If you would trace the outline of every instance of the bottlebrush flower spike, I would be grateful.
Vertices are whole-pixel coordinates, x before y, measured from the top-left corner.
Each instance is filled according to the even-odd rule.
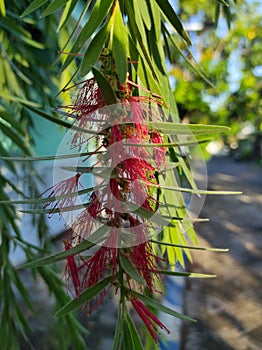
[[[90,313],[96,308],[113,286],[116,291],[120,289],[121,298],[129,299],[126,288],[131,292],[134,286],[143,293],[156,291],[156,279],[161,279],[159,268],[163,260],[154,254],[150,238],[158,225],[148,218],[148,213],[154,215],[159,205],[157,194],[158,179],[156,175],[157,169],[165,165],[165,148],[160,146],[163,142],[163,138],[159,132],[150,128],[148,122],[160,121],[162,112],[158,96],[154,96],[148,90],[149,96],[132,96],[134,87],[139,88],[129,80],[126,84],[121,85],[114,71],[110,75],[110,69],[104,72],[104,76],[115,92],[119,103],[115,106],[105,106],[105,101],[96,81],[92,78],[82,83],[74,103],[70,106],[58,107],[67,109],[66,116],[72,116],[75,120],[75,126],[94,130],[96,135],[89,138],[80,130],[74,131],[71,146],[83,149],[89,146],[89,140],[94,139],[90,144],[95,148],[83,162],[95,160],[93,164],[88,164],[88,168],[94,170],[97,165],[106,170],[99,180],[99,185],[90,195],[81,213],[69,224],[68,237],[64,242],[66,251],[76,246],[82,242],[105,232],[100,241],[102,245],[95,250],[91,257],[87,257],[82,253],[67,257],[66,277],[71,279],[76,298],[89,289],[103,281],[108,276],[113,279],[86,304]],[[132,298],[131,302],[136,311],[144,322],[154,340],[158,341],[158,327],[169,333],[168,329],[160,321],[140,300]],[[80,174],[77,175],[54,186],[49,195],[69,194],[77,191]],[[51,201],[46,204],[52,214],[59,207],[70,206],[74,205],[74,199],[70,197],[66,200],[58,199],[52,206]],[[105,230],[99,231],[103,224],[107,226]],[[83,166],[81,174],[86,174]],[[146,148],[144,144],[152,144]],[[129,210],[134,206],[135,210]]]
[[[137,313],[140,317],[149,331],[151,335],[156,342],[158,342],[158,335],[157,337],[158,330],[157,326],[164,330],[168,335],[170,332],[167,328],[150,310],[139,300],[135,298],[133,298],[130,300],[133,306]]]

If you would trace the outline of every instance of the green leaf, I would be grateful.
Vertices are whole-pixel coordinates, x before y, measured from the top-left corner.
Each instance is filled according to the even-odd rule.
[[[227,7],[229,7],[229,3],[225,0],[215,0],[218,2],[222,4]]]
[[[159,245],[163,245],[175,247],[179,247],[185,249],[199,250],[219,252],[228,252],[228,249],[224,248],[219,248],[205,247],[193,246],[189,246],[177,244],[175,244],[168,242],[159,241],[155,240],[151,240],[151,242]]]
[[[173,226],[173,224],[172,223],[161,216],[142,207],[138,207],[136,204],[129,202],[125,201],[127,202],[123,202],[124,206],[126,206],[128,210],[132,211],[146,219],[155,223],[162,226],[169,226],[169,225]],[[172,219],[178,220],[182,220],[182,218],[180,218],[177,217]]]
[[[62,195],[53,196],[44,198],[29,199],[21,200],[8,200],[10,201],[4,200],[5,201],[0,200],[0,205],[10,204],[14,205],[15,204],[39,204],[43,203],[50,202],[58,201],[63,199],[70,198],[77,196],[81,196],[82,195],[103,187],[104,186],[98,185],[100,186],[95,186],[91,187],[81,190],[75,192],[69,193]]]
[[[26,106],[26,108],[30,110],[36,114],[54,123],[64,127],[67,128],[85,133],[90,134],[96,135],[98,134],[96,131],[78,127],[73,124],[67,122],[61,119],[59,119],[48,114],[41,110],[30,106]]]
[[[123,142],[124,146],[130,146],[147,148],[162,147],[169,147],[167,148],[174,147],[195,145],[208,142],[212,140],[212,138],[199,139],[199,141],[196,137],[194,140],[190,141],[180,141],[176,142],[160,143],[146,143],[140,142],[142,143],[137,143]]]
[[[36,0],[32,2],[29,6],[23,13],[21,16],[22,17],[24,17],[28,15],[40,7],[48,1],[49,0]]]
[[[78,205],[71,205],[66,207],[53,209],[52,210],[48,208],[49,209],[30,209],[20,210],[18,211],[22,213],[33,214],[50,214],[51,211],[52,213],[52,215],[58,213],[60,213],[59,214],[73,211],[81,209],[83,209],[89,206],[91,204],[88,202],[86,203],[82,203]]]
[[[155,1],[156,0],[149,0],[149,8],[151,9],[152,13],[152,15],[154,23],[154,28],[157,42],[160,42],[161,34],[161,14],[157,5]]]
[[[109,83],[105,76],[94,67],[92,67],[92,72],[102,93],[106,103],[106,105],[115,104],[117,103],[117,99],[114,91],[112,87]]]
[[[131,342],[132,340],[134,350],[142,350],[144,349],[142,344],[141,339],[137,331],[133,321],[130,316],[127,310],[126,314],[126,318],[127,326],[128,326],[131,338]]]
[[[0,155],[1,153],[0,159],[1,159],[5,162],[6,166],[10,169],[9,170],[15,174],[16,174],[16,169],[14,164],[12,160],[10,160],[8,156],[9,154],[3,146],[1,142],[0,143]]]
[[[94,154],[94,152],[84,152],[82,153],[71,154],[63,155],[43,156],[29,157],[24,156],[22,157],[9,157],[0,155],[0,159],[10,161],[39,161],[50,160],[63,159],[78,158]],[[99,151],[96,153],[103,153],[103,151]]]
[[[145,25],[150,32],[151,29],[151,20],[150,15],[149,13],[147,4],[145,0],[134,0],[134,6],[136,6],[137,7],[140,14],[142,18]]]
[[[128,67],[127,63],[128,49],[128,34],[126,30],[120,10],[118,1],[116,4],[115,13],[113,33],[113,42],[112,46],[114,59],[118,76],[121,83],[125,83],[127,76],[127,71]]]
[[[110,31],[112,16],[111,19],[104,24],[104,25],[95,36],[89,45],[86,51],[83,59],[82,62],[80,70],[80,74],[83,76],[87,74],[96,63],[100,55],[106,40],[108,36]]]
[[[95,5],[86,24],[83,28],[79,36],[79,40],[77,43],[78,47],[81,48],[96,30],[103,21],[109,12],[113,2],[113,0],[106,0],[108,1],[101,0],[97,0]]]
[[[8,123],[14,128],[15,128],[17,132],[24,135],[25,134],[25,130],[22,128],[20,123],[14,119],[15,118],[8,113],[8,112],[4,110],[0,110],[0,120],[3,119]]]
[[[12,94],[7,94],[3,92],[0,92],[0,97],[2,97],[4,99],[12,101],[21,103],[25,105],[26,106],[40,107],[40,105],[39,104],[23,98],[18,96],[10,95]]]
[[[57,32],[65,25],[70,18],[73,11],[76,5],[78,0],[70,0],[68,1],[67,1],[66,5],[61,17],[57,28]]]
[[[133,279],[139,283],[144,285],[145,283],[144,279],[141,277],[135,268],[131,261],[129,261],[127,257],[123,255],[120,255],[120,262],[123,268],[128,275]]]
[[[131,34],[133,31],[133,35],[132,39],[135,43],[134,45],[139,53],[142,59],[142,61],[146,62],[149,67],[151,71],[151,73],[156,81],[158,81],[158,80],[154,65],[152,61],[151,56],[147,47],[147,45],[146,38],[143,38],[142,35],[144,32],[138,25],[137,21],[140,19],[140,15],[138,11],[137,14],[137,18],[129,2],[125,2],[126,8],[126,10],[128,14],[128,20],[129,26],[131,29]]]
[[[168,1],[169,0],[156,0],[157,3],[163,13],[169,21],[170,23],[182,38],[190,45],[192,44],[190,38],[184,28],[180,20],[177,15]]]
[[[119,345],[121,341],[121,333],[123,326],[123,322],[122,309],[121,305],[119,305],[118,316],[115,331],[114,336],[114,340],[112,348],[112,350],[117,350],[119,349]]]
[[[123,334],[121,350],[123,349],[128,350],[136,350],[133,343],[131,334],[127,323],[125,319],[123,321]]]
[[[75,255],[81,252],[90,248],[96,244],[104,240],[105,238],[105,234],[109,231],[110,227],[105,225],[103,225],[94,232],[89,238],[89,240],[85,240],[80,243],[69,250],[64,251],[56,254],[39,259],[34,261],[28,262],[24,264],[19,266],[19,268],[33,268],[42,266],[55,263],[62,260],[71,255]]]
[[[19,135],[10,128],[0,121],[0,123],[1,131],[14,143],[22,150],[27,154],[30,154],[30,151],[28,147],[26,147],[24,140],[21,139]]]
[[[156,39],[155,32],[152,30],[150,30],[147,35],[149,45],[150,49],[151,55],[153,58],[155,63],[158,68],[159,72],[164,75],[167,75],[166,69],[164,65],[165,61],[163,58],[164,56],[161,51],[162,51],[162,42],[160,46]]]
[[[191,193],[199,195],[203,194],[214,195],[238,195],[242,193],[243,192],[233,191],[221,191],[209,190],[191,189],[192,188],[174,187],[164,186],[152,184],[149,186],[159,188],[165,190],[180,192]]]
[[[191,124],[174,123],[162,122],[146,122],[146,123],[151,129],[159,131],[169,135],[203,135],[213,134],[226,132],[231,129],[229,127],[214,125]]]
[[[61,7],[65,5],[68,1],[69,0],[54,0],[53,2],[52,0],[52,4],[51,2],[48,7],[42,12],[40,18],[42,18],[51,14],[57,10]]]
[[[64,305],[62,308],[55,313],[54,318],[60,317],[79,308],[82,305],[86,303],[93,298],[100,292],[111,282],[112,282],[112,276],[111,276],[106,277],[106,278],[89,288],[84,292],[77,298]]]
[[[179,272],[167,270],[158,270],[158,273],[171,276],[183,277],[198,278],[215,278],[216,276],[217,275],[209,274],[196,273],[186,272]]]
[[[73,55],[69,55],[66,59],[62,67],[61,71],[64,71],[74,59],[74,54],[77,54],[83,47],[87,41],[95,32],[101,23],[102,23],[106,16],[109,12],[112,5],[113,0],[106,1],[104,0],[98,0],[93,8],[91,13],[87,22],[84,26],[76,40],[70,52]]]
[[[117,176],[116,171],[115,173],[115,168],[107,167],[63,167],[62,165],[61,169],[67,170],[69,171],[83,173],[88,174],[86,173],[91,173],[97,177],[108,179],[116,178]]]
[[[5,1],[4,0],[0,0],[0,12],[4,18],[6,15]]]
[[[159,302],[149,297],[143,295],[134,291],[131,291],[131,294],[135,297],[139,299],[145,303],[161,312],[162,312],[166,313],[170,315],[178,318],[184,320],[196,322],[196,320],[192,319],[192,318],[181,313],[175,311],[163,305]]]

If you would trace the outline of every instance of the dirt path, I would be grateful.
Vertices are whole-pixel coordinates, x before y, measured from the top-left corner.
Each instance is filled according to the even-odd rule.
[[[188,324],[184,325],[182,350],[262,350],[262,234],[262,167],[249,163],[236,162],[227,158],[217,158],[208,163],[209,189],[242,190],[244,195],[230,196],[209,196],[206,200],[201,216],[210,218],[210,222],[199,225],[197,229],[200,239],[200,245],[217,247],[230,248],[228,253],[203,252],[194,254],[194,264],[189,268],[196,272],[214,273],[218,277],[214,279],[192,279],[187,281],[187,290],[185,298],[185,309],[187,314],[197,319],[198,324]]]

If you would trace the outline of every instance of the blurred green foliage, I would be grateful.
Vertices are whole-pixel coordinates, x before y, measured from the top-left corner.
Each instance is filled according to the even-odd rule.
[[[35,141],[32,135],[38,116],[28,111],[27,106],[41,107],[45,106],[52,107],[58,103],[52,98],[59,90],[69,76],[70,71],[58,78],[59,65],[54,64],[62,39],[67,36],[67,27],[58,38],[56,30],[57,26],[57,21],[55,17],[47,17],[39,22],[39,13],[35,13],[28,18],[21,18],[21,14],[30,2],[25,0],[19,1],[6,1],[0,0],[0,7],[0,152],[1,156],[0,181],[0,200],[8,200],[14,198],[34,198],[39,195],[37,185],[41,177],[37,173],[32,164],[23,162],[17,165],[12,160],[3,158],[14,155],[31,155],[32,146]],[[22,249],[28,259],[33,259],[49,250],[50,237],[43,216],[32,216],[32,225],[36,226],[40,243],[38,247],[33,247],[21,233],[21,214],[14,205],[0,205],[0,339],[1,349],[20,349],[22,337],[28,342],[26,347],[31,349],[30,340],[30,328],[23,312],[23,305],[26,304],[31,313],[35,313],[31,299],[30,292],[14,266],[10,256],[11,251],[18,247]],[[73,341],[80,349],[86,349],[80,330],[81,327],[74,315],[72,314],[55,322],[56,327],[55,336],[59,349],[67,349]],[[45,269],[32,270],[32,276],[44,280],[51,295],[55,297],[57,308],[69,300],[55,266]]]
[[[226,144],[236,147],[236,143],[243,142],[239,139],[246,137],[243,133],[248,127],[255,136],[249,141],[253,143],[249,157],[261,158],[261,131],[262,105],[261,101],[262,89],[262,67],[261,63],[262,47],[262,34],[261,30],[262,18],[261,2],[256,1],[250,2],[238,1],[238,6],[232,6],[230,15],[234,20],[231,25],[231,30],[228,29],[226,17],[221,17],[218,21],[216,30],[210,29],[215,26],[215,14],[206,1],[195,2],[180,1],[182,17],[189,27],[194,28],[191,34],[195,39],[192,51],[199,64],[204,70],[209,80],[212,85],[200,80],[176,52],[172,52],[172,67],[170,73],[174,80],[174,93],[180,112],[180,118],[187,118],[190,122],[197,123],[227,125],[231,130],[224,139]],[[178,60],[181,64],[177,64]]]

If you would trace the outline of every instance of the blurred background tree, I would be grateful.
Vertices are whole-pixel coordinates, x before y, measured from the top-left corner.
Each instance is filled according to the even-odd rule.
[[[53,98],[71,76],[70,69],[58,77],[59,65],[54,65],[60,45],[60,41],[68,36],[69,23],[57,36],[57,18],[53,16],[47,17],[39,21],[39,11],[28,18],[21,18],[21,14],[29,5],[30,1],[6,1],[0,0],[0,152],[1,156],[0,181],[0,200],[7,200],[17,198],[36,198],[39,194],[38,188],[43,176],[39,172],[39,166],[26,161],[17,163],[8,157],[13,156],[31,156],[42,151],[45,155],[56,144],[59,137],[59,130],[55,125],[48,122],[43,124],[40,117],[30,111],[27,107],[39,108],[56,106],[59,100]],[[23,253],[23,258],[33,259],[50,249],[50,234],[42,215],[31,215],[32,222],[25,227],[30,229],[25,238],[25,229],[22,225],[23,214],[13,205],[0,205],[0,339],[1,349],[20,349],[23,339],[28,341],[26,348],[30,347],[30,326],[28,322],[28,316],[35,313],[31,292],[28,288],[28,284],[16,270],[17,259],[14,259],[14,253],[20,249]],[[60,349],[67,349],[73,341],[78,349],[85,349],[84,342],[80,331],[81,327],[74,315],[72,314],[55,322],[49,331],[50,339],[42,340],[43,346],[53,338],[53,346]],[[52,266],[46,269],[32,270],[32,276],[40,283],[39,277],[45,283],[50,293],[50,300],[55,300],[57,307],[62,305],[69,300],[56,267]],[[38,237],[38,244],[32,246],[33,226]],[[25,303],[30,311],[27,318],[23,312]],[[46,134],[53,135],[53,140],[46,138]]]
[[[261,103],[262,81],[262,67],[261,63],[262,45],[262,36],[261,32],[262,14],[261,1],[238,1],[238,7],[224,8],[224,16],[219,18],[214,14],[214,10],[207,1],[190,2],[180,0],[177,4],[182,18],[192,38],[193,43],[192,54],[202,68],[213,87],[203,80],[199,79],[195,73],[181,57],[177,50],[172,50],[170,59],[173,64],[169,73],[173,79],[174,95],[179,108],[181,118],[185,118],[193,123],[228,125],[232,129],[227,135],[223,135],[219,148],[227,146],[224,150],[228,153],[233,153],[237,159],[261,159],[261,129],[262,107]],[[217,30],[213,29],[217,23]]]

